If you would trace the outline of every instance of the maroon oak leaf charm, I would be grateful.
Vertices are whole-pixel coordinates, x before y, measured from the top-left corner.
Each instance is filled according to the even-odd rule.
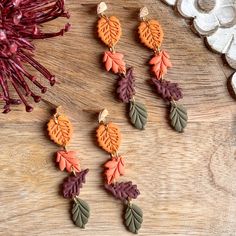
[[[173,100],[177,101],[182,98],[183,98],[183,95],[181,89],[177,83],[172,83],[169,81],[163,79],[161,80],[157,80],[156,78],[152,78],[151,81],[151,82],[155,87],[157,91],[158,94],[165,100],[169,100],[169,101]]]
[[[127,69],[126,75],[120,75],[120,79],[118,83],[118,87],[117,92],[120,100],[125,103],[129,103],[132,98],[135,94],[135,79],[133,73],[133,68],[128,68],[130,69]]]
[[[46,68],[33,58],[33,53],[35,49],[32,39],[44,39],[62,35],[69,30],[70,25],[66,24],[60,31],[52,33],[45,33],[41,30],[44,23],[48,22],[60,17],[64,17],[69,18],[69,14],[65,10],[65,5],[64,0],[5,0],[0,2],[0,19],[1,23],[0,32],[0,86],[2,89],[2,94],[0,94],[0,98],[5,104],[3,113],[9,113],[11,104],[17,104],[24,103],[27,112],[33,111],[33,107],[27,102],[26,97],[32,97],[36,103],[42,99],[32,91],[29,84],[33,84],[41,90],[41,93],[45,93],[47,89],[37,79],[34,75],[30,74],[24,65],[30,66],[38,71],[49,81],[51,85],[55,85],[55,76],[50,73]],[[10,93],[10,85],[14,88],[20,99],[13,99]]]
[[[64,181],[63,186],[63,196],[66,198],[74,198],[74,197],[79,195],[80,194],[80,190],[82,187],[83,183],[87,182],[85,178],[89,170],[90,169],[86,169],[80,172],[76,172],[75,175],[76,176],[70,176]]]
[[[117,183],[119,182],[112,184],[106,184],[105,187],[110,193],[112,193],[115,198],[122,200],[128,200],[129,198],[132,199],[136,199],[140,193],[138,189],[137,190],[137,185],[133,185],[131,181],[127,182],[123,182]]]

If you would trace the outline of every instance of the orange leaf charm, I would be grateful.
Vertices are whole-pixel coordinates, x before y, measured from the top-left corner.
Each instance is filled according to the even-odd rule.
[[[97,130],[97,139],[100,146],[106,151],[110,153],[115,153],[118,149],[120,145],[121,141],[121,137],[119,129],[116,125],[110,122],[107,124],[100,124]]]
[[[124,60],[123,62],[124,55],[120,53],[110,52],[111,51],[106,51],[104,54],[103,62],[105,63],[105,67],[107,71],[110,71],[112,69],[113,72],[116,73],[124,73],[126,70],[126,66]]]
[[[76,157],[76,152],[74,151],[58,151],[57,153],[57,157],[56,161],[59,163],[59,167],[62,172],[65,168],[69,173],[73,171],[80,172],[79,160]]]
[[[119,19],[114,16],[110,16],[112,17],[102,17],[98,22],[98,34],[101,39],[106,45],[110,47],[114,47],[115,45],[119,40],[121,36],[122,32],[121,25]]]
[[[65,146],[70,142],[72,135],[73,132],[72,125],[68,118],[65,115],[61,115],[56,118],[52,118],[49,122],[47,126],[48,126],[48,130],[50,138],[56,143],[59,145],[64,146]]]
[[[165,74],[167,73],[167,69],[171,67],[172,67],[172,62],[171,64],[170,58],[167,52],[166,51],[162,51],[157,55],[156,55],[150,60],[149,64],[152,65],[153,65],[152,70],[155,75],[156,75],[157,79],[162,79]]]
[[[105,172],[105,176],[106,174],[108,184],[110,184],[116,180],[122,175],[124,175],[124,166],[125,168],[124,158],[119,156],[117,157],[112,157],[112,160],[108,161],[104,166],[107,168],[108,168]]]
[[[161,45],[163,40],[164,34],[161,26],[158,21],[154,20],[151,20],[147,21],[142,21],[139,27],[139,34],[141,42],[145,44],[148,47],[154,50],[158,49]]]

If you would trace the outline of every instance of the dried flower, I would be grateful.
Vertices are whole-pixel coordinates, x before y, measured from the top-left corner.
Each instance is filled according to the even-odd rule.
[[[45,33],[41,31],[41,25],[46,22],[53,20],[59,17],[64,17],[69,18],[69,14],[65,11],[64,0],[0,0],[0,81],[0,85],[2,89],[2,94],[0,94],[0,99],[5,102],[4,113],[9,113],[11,104],[20,104],[22,101],[25,105],[27,112],[33,111],[33,107],[28,104],[25,97],[31,96],[35,102],[39,102],[41,97],[33,93],[27,84],[27,80],[30,81],[40,89],[43,94],[48,89],[38,82],[36,77],[27,72],[23,64],[28,64],[37,70],[50,82],[51,86],[55,84],[55,76],[51,74],[48,70],[33,58],[33,53],[35,49],[31,39],[43,39],[62,35],[69,30],[70,24],[67,23],[64,28],[58,32],[50,33]],[[9,89],[9,85],[12,85],[19,97],[19,99],[13,99],[10,94]]]

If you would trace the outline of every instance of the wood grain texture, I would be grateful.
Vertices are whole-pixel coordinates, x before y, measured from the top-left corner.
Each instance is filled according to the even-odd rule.
[[[60,82],[44,96],[44,101],[37,105],[33,113],[25,113],[23,106],[16,107],[9,115],[0,115],[1,142],[0,163],[1,182],[0,187],[0,235],[8,236],[37,235],[72,235],[91,236],[96,232],[96,236],[130,235],[123,226],[121,215],[123,211],[122,205],[105,192],[102,186],[102,166],[109,156],[95,144],[95,131],[97,124],[96,112],[105,107],[110,111],[110,115],[114,122],[119,125],[123,136],[120,152],[126,157],[127,171],[122,180],[131,180],[139,186],[142,195],[134,202],[144,210],[144,222],[140,232],[141,236],[171,235],[222,236],[232,236],[236,235],[236,119],[235,101],[229,95],[227,89],[227,78],[233,72],[223,64],[218,55],[208,52],[200,39],[190,31],[184,20],[174,15],[172,10],[160,1],[148,0],[142,1],[108,0],[109,12],[118,16],[123,26],[123,35],[117,47],[118,51],[125,54],[127,63],[134,66],[137,79],[137,99],[144,101],[149,111],[149,122],[145,131],[138,131],[128,124],[128,118],[124,116],[126,107],[114,99],[116,77],[106,72],[101,65],[101,55],[106,48],[95,36],[96,18],[96,2],[91,0],[68,0],[67,5],[71,12],[73,28],[65,37],[37,42],[37,58],[55,74]],[[150,10],[150,14],[158,18],[165,32],[164,48],[170,53],[173,66],[168,75],[168,79],[178,82],[182,85],[185,95],[183,103],[189,110],[189,124],[184,134],[175,133],[166,123],[166,106],[152,91],[146,81],[149,77],[148,64],[151,53],[138,42],[135,32],[138,24],[138,9],[145,4]],[[89,203],[91,208],[91,217],[85,231],[74,227],[69,215],[70,203],[59,195],[59,186],[67,174],[55,169],[54,154],[59,148],[46,136],[46,124],[53,108],[58,105],[62,105],[73,123],[75,131],[69,149],[78,151],[82,166],[90,169],[85,187],[81,190],[81,197]],[[48,28],[59,27],[59,21],[50,24]]]

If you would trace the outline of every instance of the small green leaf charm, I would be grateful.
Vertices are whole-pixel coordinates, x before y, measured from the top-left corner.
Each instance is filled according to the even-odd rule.
[[[170,117],[172,127],[178,132],[183,132],[185,127],[187,126],[188,117],[187,114],[187,110],[181,105],[179,105],[173,102],[171,102],[171,106]]]
[[[81,199],[77,198],[75,198],[72,210],[72,218],[75,225],[81,228],[85,228],[86,223],[87,224],[89,216],[90,216],[90,210],[89,206],[86,202]]]
[[[129,114],[131,121],[131,122],[136,128],[141,130],[144,129],[147,122],[147,118],[148,116],[147,111],[144,105],[140,103],[132,101],[130,103],[130,110]]]
[[[125,214],[125,224],[128,230],[133,233],[137,234],[139,229],[140,229],[143,221],[143,215],[142,211],[138,206],[134,204],[130,204],[129,206],[128,204]]]

